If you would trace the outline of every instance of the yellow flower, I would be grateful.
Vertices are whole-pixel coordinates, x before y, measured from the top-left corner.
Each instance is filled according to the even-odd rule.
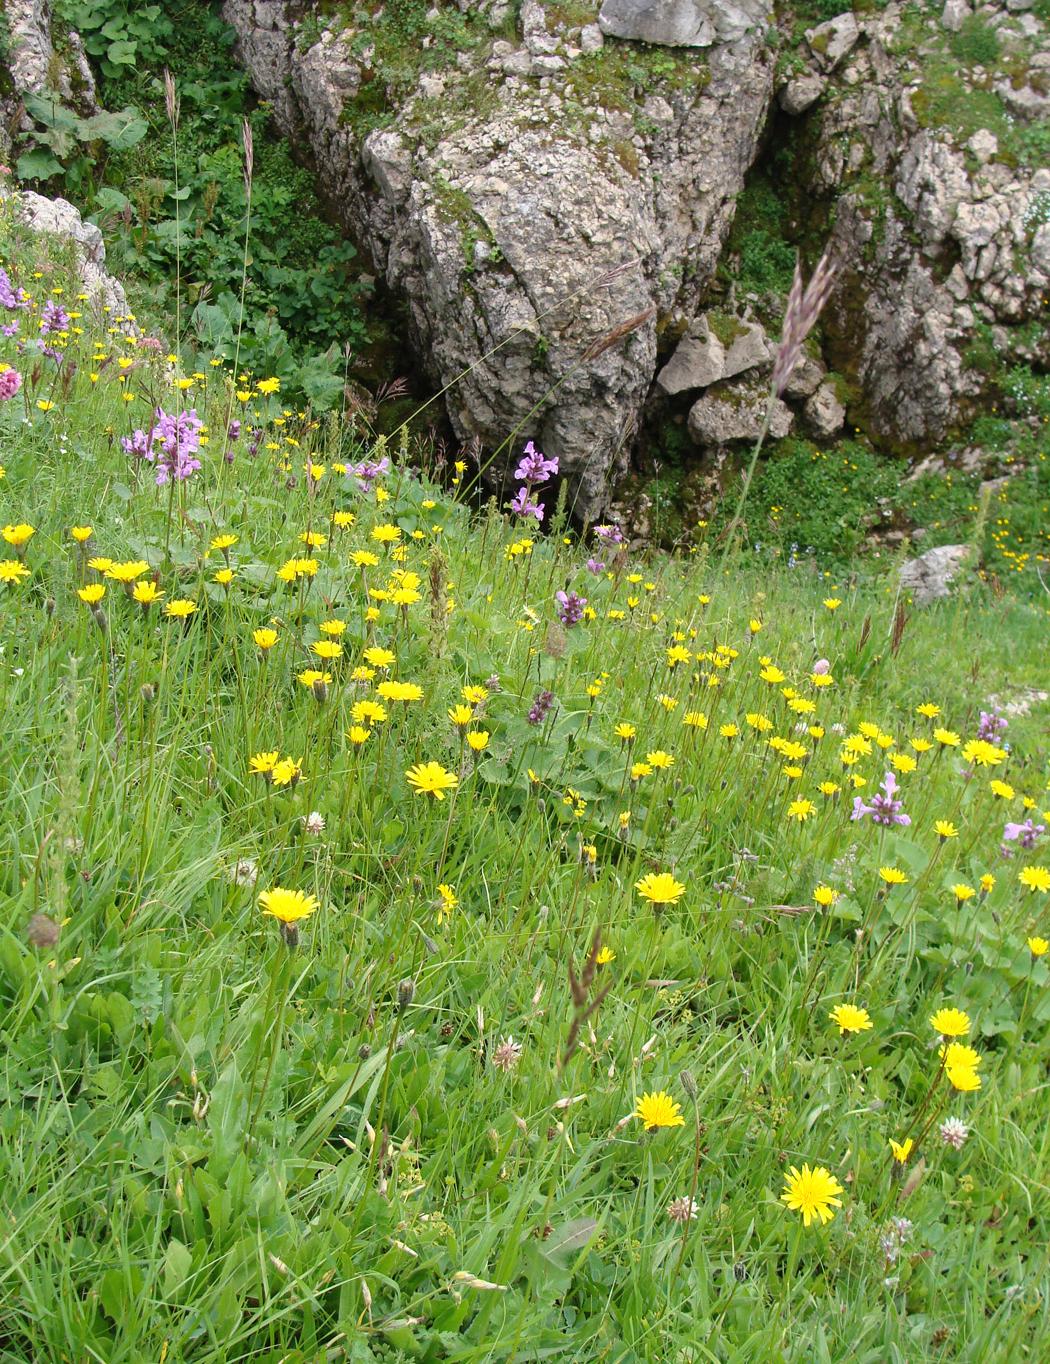
[[[35,533],[35,528],[26,523],[20,523],[16,525],[5,525],[0,533],[8,544],[17,549],[24,547]]]
[[[916,708],[916,713],[926,718],[933,719],[940,715],[941,711],[939,706],[933,703],[923,703]]]
[[[101,601],[105,594],[106,590],[105,585],[100,583],[95,583],[84,587],[78,590],[78,595],[82,601],[91,606],[97,605]]]
[[[423,700],[423,689],[416,684],[396,681],[385,681],[378,684],[377,691],[380,696],[389,701],[399,701],[407,703]]]
[[[1050,870],[1040,866],[1030,866],[1022,869],[1018,875],[1019,883],[1028,890],[1046,892],[1050,891]]]
[[[342,645],[330,639],[322,639],[314,642],[311,646],[311,651],[319,658],[329,661],[342,657],[343,650]]]
[[[331,637],[340,637],[346,630],[346,623],[337,619],[331,619],[320,624],[319,629],[322,633]]]
[[[607,946],[602,946],[595,959],[597,965],[602,966],[610,963],[616,959],[616,953]]]
[[[984,740],[974,739],[968,742],[962,750],[962,757],[969,763],[981,766],[992,766],[1004,761],[1007,755],[1006,751]]]
[[[825,1167],[814,1167],[804,1164],[801,1171],[792,1165],[789,1174],[785,1176],[785,1186],[780,1198],[791,1210],[801,1212],[804,1225],[807,1229],[815,1217],[819,1218],[823,1226],[835,1216],[831,1209],[843,1206],[838,1196],[844,1192],[843,1188]]]
[[[468,684],[461,689],[461,695],[467,703],[476,707],[480,705],[488,699],[489,693],[486,687],[475,684]]]
[[[294,785],[298,782],[302,775],[301,761],[286,757],[275,764],[271,773],[271,780],[275,786]]]
[[[131,593],[134,601],[146,609],[165,595],[155,582],[151,580],[135,583]]]
[[[259,393],[266,395],[270,395],[279,391],[280,387],[280,380],[276,377],[271,377],[259,381],[256,386]]]
[[[353,565],[361,568],[374,567],[378,565],[379,561],[376,555],[368,551],[363,550],[359,550],[352,553],[350,557]]]
[[[934,730],[934,739],[943,746],[948,747],[958,747],[960,744],[960,736],[955,732],[941,728]]]
[[[929,1022],[934,1031],[943,1037],[954,1038],[967,1035],[971,1026],[969,1017],[965,1012],[953,1007],[939,1009],[930,1018]]]
[[[817,807],[813,802],[806,799],[796,799],[789,804],[787,812],[788,818],[803,822],[816,813]]]
[[[351,718],[355,723],[372,725],[385,722],[388,717],[388,713],[384,707],[377,702],[365,699],[354,703],[351,709]]]
[[[836,783],[832,781],[824,781],[819,784],[818,789],[822,795],[830,796],[835,795],[840,790],[840,786]]]
[[[669,872],[649,873],[637,882],[635,887],[641,896],[655,905],[675,904],[686,891],[686,886],[675,879]]]
[[[253,632],[253,639],[258,648],[264,652],[275,646],[279,637],[278,632],[274,629],[265,627],[257,629]]]
[[[260,752],[251,756],[249,762],[249,769],[254,774],[271,775],[279,760],[279,750]]]
[[[187,619],[197,608],[196,603],[188,599],[175,599],[169,602],[165,610],[165,614],[170,617],[180,619]]]
[[[982,892],[986,895],[990,893],[994,887],[996,882],[995,875],[988,873],[981,875],[980,882]]]
[[[890,756],[890,764],[899,774],[904,775],[914,772],[917,766],[916,760],[908,754],[902,753],[896,753]]]
[[[896,867],[888,866],[879,868],[879,876],[887,886],[901,885],[908,883],[908,878],[906,874]]]
[[[958,904],[962,904],[967,900],[973,897],[976,893],[975,889],[971,886],[965,883],[955,883],[951,888]]]
[[[304,687],[313,688],[316,692],[320,686],[322,689],[331,683],[332,677],[330,673],[308,669],[297,675],[297,679]]]
[[[633,764],[630,771],[630,779],[635,782],[640,780],[644,777],[651,775],[653,770],[649,764],[640,761]]]
[[[976,1070],[968,1066],[948,1063],[944,1068],[949,1081],[958,1092],[972,1092],[981,1088],[982,1082],[980,1077]]]
[[[936,820],[934,827],[935,831],[940,839],[945,840],[958,837],[958,830],[953,822],[944,820]]]
[[[914,1140],[909,1137],[903,1143],[899,1143],[891,1138],[889,1142],[894,1160],[902,1164],[906,1162],[914,1146]]]
[[[93,533],[93,528],[89,526],[75,526],[70,529],[70,536],[79,544],[83,544],[90,539]]]
[[[458,777],[435,760],[415,765],[406,771],[407,779],[417,794],[429,794],[439,801],[444,799],[446,791],[455,788],[458,784]]]
[[[490,736],[488,731],[472,731],[466,735],[466,739],[467,743],[472,750],[476,752],[481,752],[488,746]]]
[[[840,897],[840,892],[822,884],[816,887],[813,893],[814,902],[818,905],[824,908],[830,908]]]
[[[464,727],[472,722],[473,718],[473,710],[467,706],[462,704],[458,704],[448,709],[447,713],[451,722],[458,727]]]
[[[654,769],[666,769],[672,766],[674,762],[673,756],[662,750],[656,750],[647,753],[645,761]]]
[[[144,573],[149,570],[149,564],[145,561],[112,562],[105,571],[105,576],[122,584],[127,585],[133,582]]]
[[[636,1102],[636,1107],[633,1116],[641,1120],[647,1131],[685,1125],[679,1102],[675,1100],[666,1092],[662,1090],[643,1094]]]
[[[273,916],[283,923],[294,923],[314,913],[319,905],[318,899],[301,891],[294,891],[278,888],[274,888],[260,893],[259,902],[264,913]]]
[[[370,736],[371,730],[359,725],[352,725],[347,732],[347,738],[356,746],[363,744]]]
[[[683,715],[682,720],[683,725],[694,728],[705,730],[708,728],[708,718],[702,711],[688,711]]]
[[[23,578],[30,576],[29,571],[19,560],[0,560],[0,582],[11,585],[15,584]]]
[[[850,1004],[842,1004],[837,1006],[830,1012],[829,1018],[839,1028],[841,1036],[847,1033],[857,1033],[872,1029],[873,1025],[867,1010]]]
[[[989,788],[993,794],[1002,799],[1007,800],[1012,800],[1015,795],[1015,790],[1011,785],[998,779],[994,779],[989,782]]]
[[[728,739],[736,738],[740,732],[735,723],[728,723],[720,726],[719,731],[721,737]]]
[[[213,538],[210,543],[210,549],[217,551],[224,551],[238,542],[238,536],[230,533],[223,533]]]
[[[614,731],[615,735],[625,743],[630,742],[636,737],[636,727],[632,724],[625,722],[617,724]]]
[[[227,586],[232,582],[235,575],[233,569],[226,567],[216,571],[213,577],[215,582],[220,585]]]
[[[381,524],[374,527],[370,533],[370,538],[378,543],[385,544],[395,543],[401,539],[402,532],[399,527],[391,524]]]
[[[841,599],[830,597],[823,600],[823,605],[830,611],[836,610],[841,604]]]
[[[1027,940],[1027,945],[1033,957],[1038,957],[1046,954],[1050,948],[1050,943],[1047,939],[1040,937],[1029,937]]]

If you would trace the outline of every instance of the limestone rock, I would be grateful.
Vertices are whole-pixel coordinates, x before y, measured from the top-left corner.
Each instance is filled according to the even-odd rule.
[[[968,0],[945,0],[944,6],[941,17],[941,23],[945,29],[954,33],[960,31],[965,20],[972,15],[973,11]]]
[[[740,0],[734,5],[722,0],[604,0],[599,15],[599,26],[605,35],[660,45],[706,47],[716,42],[735,42],[751,30],[767,26],[773,9],[762,0]]]
[[[825,82],[823,78],[813,73],[808,73],[787,82],[778,93],[778,103],[785,112],[793,117],[799,115],[814,105],[824,92]]]
[[[657,382],[661,390],[668,395],[708,387],[723,377],[726,354],[721,341],[711,332],[706,320],[702,318],[690,328],[689,333],[680,341],[671,358],[658,375]]]
[[[950,586],[964,564],[971,550],[968,545],[947,545],[936,547],[902,565],[899,576],[902,588],[911,592],[915,606],[922,606],[950,596]]]
[[[688,431],[695,443],[704,446],[721,446],[734,441],[755,441],[761,432],[768,401],[768,391],[761,387],[739,384],[725,386],[709,392],[692,405],[688,418]],[[791,410],[780,400],[775,398],[769,429],[770,439],[781,439],[790,432],[792,421]]]
[[[816,390],[826,374],[826,368],[822,361],[805,351],[788,379],[784,393],[785,397],[795,400],[810,397]]]
[[[806,401],[803,411],[804,420],[811,434],[818,438],[830,438],[835,436],[841,431],[845,421],[846,409],[839,399],[832,383],[822,383]]]
[[[758,322],[739,322],[726,350],[722,377],[729,378],[763,365],[772,360],[773,350],[766,336],[764,328]]]
[[[628,440],[656,374],[656,320],[674,311],[693,317],[716,266],[772,100],[774,55],[763,39],[764,0],[739,0],[739,10],[710,3],[704,8],[715,35],[740,31],[744,14],[753,33],[712,46],[704,58],[704,81],[652,91],[645,103],[647,132],[640,135],[630,114],[608,107],[597,91],[585,117],[564,124],[557,113],[579,67],[546,5],[534,0],[522,7],[523,45],[480,48],[440,73],[445,89],[439,99],[392,99],[386,126],[359,137],[352,117],[354,93],[377,78],[348,19],[334,19],[310,45],[296,23],[303,6],[290,0],[224,0],[223,15],[238,33],[238,53],[261,97],[271,102],[280,125],[316,165],[321,188],[407,310],[411,343],[434,386],[442,389],[456,436],[495,451],[513,430],[561,462],[575,516],[596,518],[627,463]],[[489,467],[486,476],[497,495],[507,495],[520,444]],[[595,35],[580,29],[580,52],[611,32],[607,18]],[[487,99],[479,106],[474,79],[484,75]],[[600,353],[581,364],[580,357],[593,345]],[[588,98],[576,84],[572,99]]]
[[[61,198],[52,200],[38,194],[26,191],[18,195],[17,214],[21,222],[33,232],[61,237],[73,243],[79,265],[80,278],[91,302],[109,308],[114,317],[126,315],[129,310],[123,287],[105,271],[105,247],[101,231],[93,224],[85,223],[76,207]]]
[[[806,40],[815,61],[822,71],[829,72],[834,70],[859,40],[860,28],[852,12],[846,12],[806,32]]]

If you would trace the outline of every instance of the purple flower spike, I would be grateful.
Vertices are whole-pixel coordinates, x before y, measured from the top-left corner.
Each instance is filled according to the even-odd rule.
[[[981,710],[977,737],[988,742],[998,742],[1009,723],[1006,717],[1000,715],[995,712],[988,713]]]
[[[911,818],[903,812],[901,801],[895,797],[897,786],[896,779],[893,773],[886,773],[881,793],[877,793],[872,797],[871,804],[865,804],[860,796],[855,797],[851,820],[858,821],[870,814],[873,823],[886,827],[911,825]]]
[[[518,489],[508,508],[517,515],[525,517],[534,517],[537,522],[542,522],[544,515],[544,506],[531,498],[529,487],[524,485]]]
[[[1045,832],[1045,826],[1035,825],[1031,817],[1022,823],[1009,822],[1005,824],[1003,837],[1004,843],[1017,841],[1020,847],[1027,850],[1033,848],[1039,836]]]
[[[538,725],[542,723],[548,713],[555,703],[554,694],[548,690],[538,692],[527,715],[527,722],[531,725]]]
[[[557,591],[556,598],[558,604],[558,614],[562,624],[569,628],[578,624],[582,618],[584,609],[587,605],[587,599],[580,596],[574,592]]]
[[[523,456],[514,474],[515,478],[529,484],[536,485],[543,483],[558,473],[559,465],[558,456],[548,459],[540,452],[535,449],[533,441],[529,441],[524,448]]]

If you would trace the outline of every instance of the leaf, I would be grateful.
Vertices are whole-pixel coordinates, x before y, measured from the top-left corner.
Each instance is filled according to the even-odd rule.
[[[43,148],[37,148],[20,156],[16,163],[16,173],[21,180],[46,180],[63,173],[65,168],[50,152]]]
[[[104,111],[81,121],[78,133],[82,140],[102,140],[115,151],[128,150],[142,140],[148,130],[148,124],[138,109],[133,106],[129,106],[119,111]]]
[[[189,1276],[192,1266],[192,1255],[187,1246],[177,1239],[171,1239],[164,1254],[162,1277],[162,1287],[164,1295],[169,1298],[175,1295]]]
[[[212,1153],[208,1162],[208,1171],[221,1181],[225,1178],[242,1146],[247,1119],[247,1098],[236,1060],[232,1058],[213,1088],[208,1113],[208,1124],[212,1137]]]
[[[135,43],[122,39],[110,43],[106,53],[108,61],[117,66],[126,65],[134,65],[136,61],[137,48]]]

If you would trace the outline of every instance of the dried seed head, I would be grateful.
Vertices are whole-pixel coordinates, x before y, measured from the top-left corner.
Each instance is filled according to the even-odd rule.
[[[27,938],[31,945],[37,949],[52,948],[58,941],[61,927],[48,915],[41,913],[36,913],[31,919],[27,927]]]

